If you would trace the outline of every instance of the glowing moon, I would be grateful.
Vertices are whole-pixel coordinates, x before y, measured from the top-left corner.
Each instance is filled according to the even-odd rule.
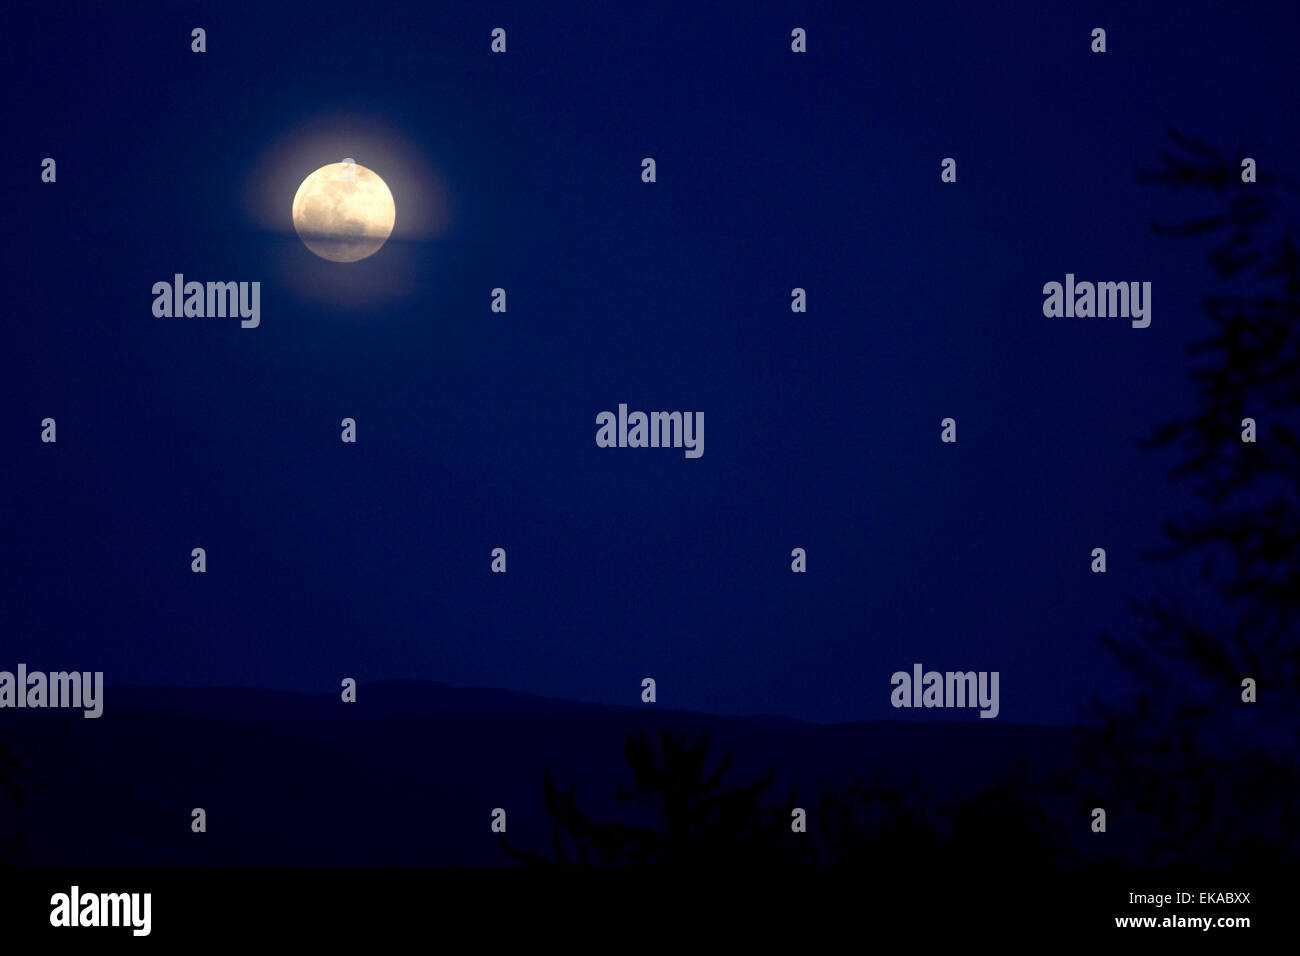
[[[321,258],[337,262],[354,262],[372,255],[382,247],[391,234],[395,221],[395,206],[392,194],[383,180],[372,170],[348,160],[318,168],[302,182],[293,200],[292,215],[295,229],[306,247]]]

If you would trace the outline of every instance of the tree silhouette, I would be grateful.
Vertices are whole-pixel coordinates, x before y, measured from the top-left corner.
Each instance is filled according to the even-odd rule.
[[[793,792],[786,806],[770,806],[762,802],[773,782],[774,770],[743,786],[726,782],[733,761],[730,749],[709,768],[710,739],[706,730],[692,740],[687,734],[661,730],[658,749],[647,733],[629,733],[624,743],[624,757],[634,783],[617,787],[618,802],[640,812],[641,821],[596,823],[577,806],[576,785],[565,791],[556,786],[548,767],[543,779],[546,807],[553,819],[552,858],[514,848],[501,836],[501,846],[509,856],[526,864],[659,865],[722,865],[791,863],[807,856],[808,844],[791,831],[791,812],[797,798]]]
[[[1066,862],[1070,855],[1059,824],[1052,821],[1046,808],[1046,785],[1031,783],[1031,768],[1021,765],[1005,779],[975,793],[938,801],[925,791],[855,779],[844,791],[828,790],[823,793],[816,818],[809,827],[820,864],[877,867],[885,860],[896,870],[912,867],[982,868],[995,858],[1003,866],[1042,866]]]
[[[713,762],[707,731],[690,740],[685,734],[662,731],[658,751],[646,734],[628,734],[623,752],[634,785],[617,787],[618,803],[643,812],[639,821],[597,822],[577,805],[576,786],[562,791],[547,770],[542,778],[546,807],[553,820],[551,855],[519,850],[500,836],[500,846],[510,857],[526,864],[631,865],[736,865],[811,864],[878,867],[883,859],[896,868],[932,864],[985,866],[990,858],[1030,866],[1063,860],[1065,847],[1050,827],[1042,802],[1020,782],[1006,782],[960,801],[936,804],[924,792],[857,780],[842,790],[825,787],[806,819],[806,833],[792,831],[792,810],[799,804],[796,790],[783,803],[764,803],[773,781],[772,769],[749,784],[736,786],[725,783],[732,764],[730,751]]]
[[[44,784],[33,782],[30,778],[32,773],[19,754],[6,744],[0,742],[0,791],[4,792],[0,799],[0,808],[4,809],[0,816],[0,865],[9,862],[16,856],[21,838],[21,830],[19,813],[26,805],[24,793],[28,790],[38,788]]]
[[[1126,705],[1092,704],[1105,726],[1092,758],[1108,779],[1105,784],[1141,862],[1234,863],[1295,861],[1300,671],[1300,519],[1300,355],[1295,334],[1300,316],[1300,270],[1294,214],[1295,183],[1261,172],[1257,183],[1242,183],[1240,167],[1200,141],[1169,131],[1173,147],[1162,154],[1163,168],[1141,174],[1141,180],[1210,199],[1212,212],[1178,224],[1154,224],[1157,235],[1215,238],[1208,258],[1224,290],[1202,299],[1213,333],[1188,347],[1196,406],[1191,416],[1157,427],[1145,444],[1178,456],[1168,480],[1193,483],[1195,510],[1163,523],[1164,545],[1148,553],[1193,585],[1131,602],[1139,622],[1136,637],[1103,636],[1103,642],[1135,678],[1137,697]],[[1249,677],[1258,683],[1258,703],[1244,703],[1242,681]],[[1246,418],[1256,421],[1256,443],[1241,440]]]
[[[814,833],[819,862],[825,865],[862,866],[881,861],[932,860],[941,853],[941,836],[926,802],[915,793],[910,794],[901,787],[868,782],[858,777],[844,791],[828,790],[821,795]]]

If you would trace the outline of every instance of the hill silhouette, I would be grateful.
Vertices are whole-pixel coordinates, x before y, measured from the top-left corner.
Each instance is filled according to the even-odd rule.
[[[888,787],[935,826],[941,803],[959,807],[1013,775],[1027,792],[1064,772],[1064,755],[1084,731],[989,721],[808,724],[765,717],[729,718],[658,709],[585,704],[496,690],[456,688],[434,683],[395,681],[360,685],[356,704],[343,704],[335,693],[311,694],[232,688],[107,687],[104,716],[94,721],[63,711],[6,711],[5,736],[44,787],[39,799],[7,810],[19,838],[8,861],[21,865],[515,865],[490,829],[492,809],[506,808],[510,843],[525,854],[551,846],[553,823],[542,792],[543,777],[581,786],[584,808],[601,819],[619,813],[628,735],[693,737],[706,732],[717,754],[731,752],[728,773],[745,786],[771,772],[771,793],[807,798],[810,833],[824,835],[820,805],[861,810],[852,798],[855,786]],[[200,806],[207,812],[207,833],[191,833],[190,812]]]

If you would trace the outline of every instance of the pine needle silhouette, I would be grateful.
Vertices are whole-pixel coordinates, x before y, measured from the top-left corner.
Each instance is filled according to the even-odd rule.
[[[1297,506],[1300,478],[1300,261],[1296,246],[1295,183],[1261,172],[1258,183],[1242,183],[1240,168],[1204,143],[1173,132],[1162,170],[1142,174],[1141,180],[1209,198],[1218,210],[1177,225],[1155,224],[1158,235],[1217,239],[1207,258],[1226,291],[1202,300],[1214,332],[1188,348],[1196,403],[1193,414],[1155,429],[1146,446],[1178,454],[1168,479],[1193,483],[1198,507],[1163,524],[1164,545],[1149,555],[1184,573],[1191,587],[1131,602],[1139,621],[1137,636],[1102,640],[1134,677],[1139,693],[1127,706],[1092,705],[1104,723],[1099,750],[1089,755],[1107,778],[1105,804],[1116,805],[1130,855],[1136,862],[1226,864],[1296,861],[1297,754],[1300,750],[1300,518]],[[1244,703],[1242,681],[1257,680],[1258,703]],[[1246,418],[1256,421],[1257,441],[1242,441]]]

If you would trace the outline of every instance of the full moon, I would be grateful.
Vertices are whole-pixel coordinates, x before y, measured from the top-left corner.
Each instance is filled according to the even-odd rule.
[[[385,182],[374,171],[346,159],[315,170],[302,182],[293,200],[292,215],[295,229],[306,247],[321,258],[337,262],[355,262],[372,255],[382,247],[391,234],[395,223],[395,206],[393,197]]]

